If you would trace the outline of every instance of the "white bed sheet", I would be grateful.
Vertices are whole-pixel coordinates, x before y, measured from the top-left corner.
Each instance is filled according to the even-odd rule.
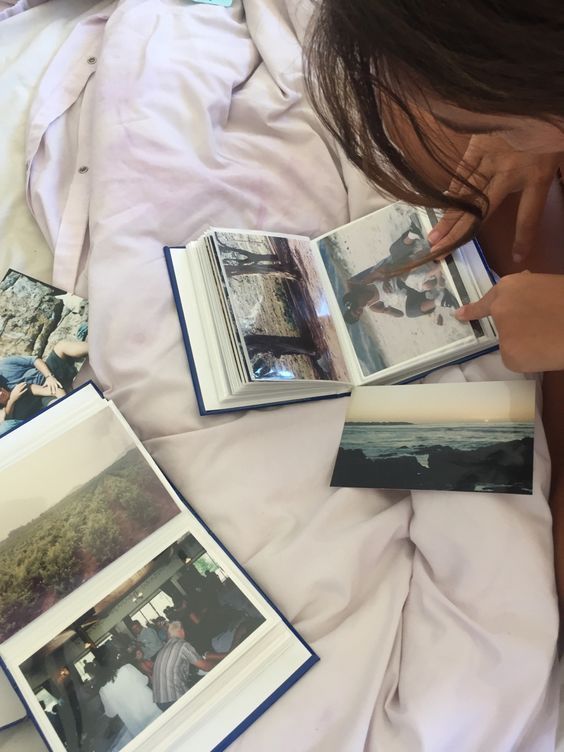
[[[161,245],[182,243],[210,224],[274,229],[316,235],[383,203],[342,160],[303,100],[299,46],[306,6],[294,0],[249,0],[228,10],[173,1],[124,1],[107,26],[95,80],[92,156],[91,243],[88,284],[91,307],[91,363],[98,379],[175,483],[319,653],[322,661],[232,746],[243,752],[281,751],[356,752],[363,750],[414,752],[540,751],[554,750],[557,703],[556,673],[552,672],[557,621],[552,564],[551,522],[546,499],[549,463],[541,425],[537,424],[534,496],[528,497],[471,494],[384,492],[327,488],[346,407],[346,399],[202,419],[198,414],[162,255]],[[49,251],[24,204],[23,128],[37,82],[76,19],[77,2],[56,0],[0,24],[0,49],[10,49],[9,66],[0,72],[1,105],[17,90],[16,106],[5,110],[1,179],[10,207],[0,213],[3,243],[1,262],[45,278],[50,268]],[[513,378],[494,355],[435,374],[433,380],[493,380]],[[27,723],[0,735],[1,752],[42,746]],[[81,0],[80,13],[94,4]]]

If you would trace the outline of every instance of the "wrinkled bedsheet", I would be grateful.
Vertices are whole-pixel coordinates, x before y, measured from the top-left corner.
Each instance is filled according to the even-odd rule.
[[[534,494],[530,496],[331,489],[328,485],[346,408],[346,399],[202,418],[196,404],[161,248],[197,237],[209,225],[278,230],[315,236],[385,203],[344,160],[314,116],[304,96],[300,45],[310,6],[300,0],[236,0],[230,10],[177,0],[124,0],[115,4],[55,0],[0,23],[0,43],[12,52],[0,77],[2,101],[17,89],[19,108],[8,122],[16,149],[2,146],[3,197],[14,196],[11,211],[0,212],[4,240],[0,265],[47,271],[47,246],[54,254],[54,283],[88,293],[91,303],[91,370],[108,397],[114,400],[167,474],[320,655],[321,662],[232,745],[242,752],[359,752],[363,750],[390,752],[546,752],[555,748],[558,696],[554,667],[557,615],[552,560],[551,520],[547,502],[550,466],[542,426],[537,419]],[[40,133],[34,132],[34,100],[78,19],[107,8],[87,88],[65,93],[75,98]],[[519,377],[506,371],[495,354],[432,375],[431,381],[495,380]],[[0,735],[0,750],[31,749],[32,730],[26,725]],[[76,200],[75,166],[88,158],[88,191]],[[28,216],[23,202],[26,158],[28,199],[38,225]],[[22,88],[14,79],[21,66],[29,78]],[[15,34],[28,35],[16,57]],[[68,241],[70,225],[85,235]],[[38,140],[30,159],[29,138]]]

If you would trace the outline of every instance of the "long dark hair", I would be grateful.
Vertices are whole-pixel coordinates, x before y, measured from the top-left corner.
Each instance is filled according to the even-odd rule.
[[[447,149],[426,135],[411,101],[414,93],[424,100],[429,94],[462,108],[480,113],[517,115],[545,119],[564,117],[564,6],[561,0],[381,0],[319,0],[306,43],[306,73],[309,93],[320,117],[344,149],[346,154],[385,194],[422,206],[462,209],[481,219],[489,207],[486,196],[463,177],[455,176],[468,191],[465,198],[446,195],[421,170],[417,171],[392,136],[394,128],[402,117],[434,163],[451,179],[455,177]]]
[[[97,663],[96,678],[101,686],[114,681],[117,675],[118,670],[130,660],[126,653],[122,652],[111,644],[104,644],[95,649],[95,656]]]

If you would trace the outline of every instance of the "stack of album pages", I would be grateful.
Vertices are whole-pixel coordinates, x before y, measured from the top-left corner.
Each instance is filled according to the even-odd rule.
[[[355,386],[409,382],[436,368],[496,349],[497,338],[493,323],[489,318],[470,323],[458,321],[453,314],[460,305],[479,299],[492,285],[492,279],[476,241],[469,242],[443,261],[420,263],[430,252],[427,235],[436,219],[435,212],[397,203],[312,240],[302,236],[229,229],[212,229],[186,247],[166,248],[165,252],[192,376],[202,414],[345,395]]]

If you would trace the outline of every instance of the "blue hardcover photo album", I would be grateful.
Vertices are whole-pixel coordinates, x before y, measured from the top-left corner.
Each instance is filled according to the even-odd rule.
[[[497,349],[497,335],[491,318],[471,323],[458,321],[453,314],[460,306],[479,299],[494,283],[477,241],[470,241],[440,262],[429,261],[427,235],[436,220],[435,212],[398,202],[312,240],[303,236],[271,232],[213,228],[185,247],[165,248],[165,255],[192,378],[201,414],[254,408],[348,395],[354,386],[407,383],[441,367]]]

